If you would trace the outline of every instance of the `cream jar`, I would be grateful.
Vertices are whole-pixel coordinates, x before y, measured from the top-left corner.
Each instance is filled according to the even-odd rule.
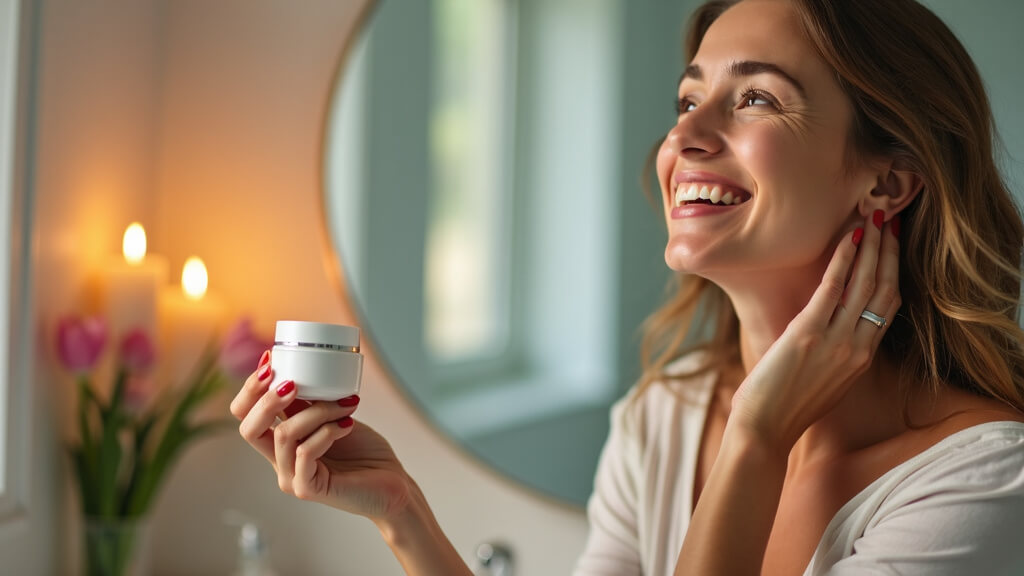
[[[297,388],[297,399],[335,401],[359,393],[363,360],[359,345],[359,328],[351,326],[299,321],[277,321],[271,360],[274,376],[270,388],[275,389],[283,382],[292,380]]]

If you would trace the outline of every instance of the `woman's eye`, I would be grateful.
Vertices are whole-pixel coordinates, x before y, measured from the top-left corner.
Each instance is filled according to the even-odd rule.
[[[767,95],[759,91],[747,91],[742,96],[742,101],[743,107],[762,106],[770,106],[777,109],[774,99]]]
[[[687,98],[681,98],[676,100],[676,111],[677,115],[681,115],[687,112],[691,111],[696,108],[696,104]]]

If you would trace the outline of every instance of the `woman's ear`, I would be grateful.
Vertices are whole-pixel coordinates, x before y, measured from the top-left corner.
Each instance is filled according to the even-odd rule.
[[[878,174],[876,184],[871,190],[862,197],[859,207],[862,215],[866,217],[875,211],[881,209],[886,213],[886,222],[902,210],[917,197],[924,185],[923,178],[901,160],[892,160]]]

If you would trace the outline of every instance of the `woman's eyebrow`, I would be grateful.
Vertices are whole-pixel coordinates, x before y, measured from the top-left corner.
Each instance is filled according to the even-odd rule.
[[[735,61],[730,64],[727,71],[729,76],[734,77],[748,76],[765,73],[773,74],[781,78],[794,86],[802,97],[806,98],[806,92],[800,82],[777,65],[768,62],[750,61]],[[688,78],[700,81],[703,80],[703,72],[699,65],[691,64],[686,67],[680,78],[679,83]]]

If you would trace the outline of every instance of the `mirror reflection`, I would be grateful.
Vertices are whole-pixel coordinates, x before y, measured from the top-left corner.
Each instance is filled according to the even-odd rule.
[[[674,117],[672,96],[682,57],[680,43],[686,3],[627,3],[621,0],[479,0],[389,0],[378,5],[344,65],[334,94],[326,144],[326,207],[336,250],[344,266],[346,285],[369,337],[395,376],[439,427],[498,470],[560,500],[582,505],[589,494],[598,454],[606,434],[609,407],[639,374],[637,326],[658,302],[665,281],[663,216],[644,197],[639,181],[647,152]]]

